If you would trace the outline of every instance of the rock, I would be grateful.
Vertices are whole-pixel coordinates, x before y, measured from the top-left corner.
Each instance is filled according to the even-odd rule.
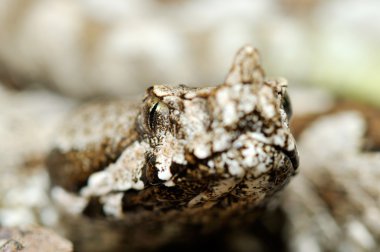
[[[14,252],[18,251],[27,252],[34,252],[41,251],[48,252],[52,251],[57,252],[73,252],[73,246],[71,242],[61,237],[52,231],[48,229],[40,227],[16,228],[11,228],[5,227],[0,229],[0,252]]]

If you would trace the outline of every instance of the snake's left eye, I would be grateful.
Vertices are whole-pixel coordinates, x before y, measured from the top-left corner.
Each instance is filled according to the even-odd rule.
[[[289,120],[292,116],[292,107],[291,103],[290,98],[287,92],[286,91],[283,97],[282,96],[282,101],[281,101],[283,108],[285,111],[288,117]]]
[[[165,128],[167,125],[168,121],[169,109],[166,104],[160,101],[158,101],[151,106],[149,110],[148,120],[148,124],[149,128],[152,132],[156,132],[158,128]]]

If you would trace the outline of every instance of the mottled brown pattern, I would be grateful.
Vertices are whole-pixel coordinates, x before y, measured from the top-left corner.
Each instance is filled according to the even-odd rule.
[[[285,79],[267,80],[256,49],[246,46],[239,51],[224,83],[213,88],[190,88],[183,85],[176,87],[157,85],[148,89],[142,102],[133,106],[127,116],[126,107],[100,103],[80,109],[68,120],[48,161],[49,171],[55,188],[66,189],[60,194],[55,193],[55,200],[70,212],[74,211],[74,202],[63,194],[73,192],[76,199],[85,204],[81,212],[88,216],[93,217],[119,220],[119,224],[128,228],[120,231],[132,246],[136,245],[132,233],[140,232],[148,238],[154,228],[154,236],[161,242],[170,237],[179,235],[186,230],[210,230],[228,223],[231,217],[257,213],[275,193],[283,188],[294,174],[298,166],[298,155],[294,140],[288,128],[289,112]]]
[[[46,161],[53,184],[59,185],[69,191],[75,192],[85,185],[89,176],[93,173],[104,168],[116,160],[125,148],[138,137],[136,131],[131,131],[131,127],[127,124],[135,125],[133,118],[129,118],[131,112],[135,109],[132,104],[122,102],[118,101],[110,103],[109,101],[99,101],[84,106],[80,108],[75,116],[77,119],[77,123],[66,123],[65,129],[63,133],[74,141],[82,136],[86,137],[89,135],[98,135],[98,142],[90,141],[84,142],[85,148],[75,147],[70,150],[63,150],[58,146],[52,150]],[[127,117],[128,123],[124,125],[117,121],[109,121],[105,120],[96,122],[102,125],[99,132],[94,132],[90,121],[94,114],[101,118],[108,118],[115,114],[123,118]],[[123,135],[119,138],[111,138],[102,133],[107,130],[113,134]]]
[[[49,170],[50,176],[53,183],[61,186],[67,190],[75,192],[79,190],[83,186],[84,186],[88,178],[92,173],[104,168],[108,164],[114,161],[115,159],[109,158],[105,155],[98,155],[98,153],[103,153],[105,149],[89,149],[86,151],[78,151],[74,150],[69,152],[62,152],[58,149],[54,149],[50,154],[47,160],[47,165],[50,169]]]

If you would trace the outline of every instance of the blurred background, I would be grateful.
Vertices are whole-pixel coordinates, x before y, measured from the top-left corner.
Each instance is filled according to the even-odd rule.
[[[56,0],[3,0],[0,4],[0,71],[3,78],[19,88],[28,85],[42,85],[66,95],[82,98],[99,95],[122,95],[139,93],[146,87],[156,83],[197,85],[202,84],[212,85],[222,81],[237,48],[248,43],[258,47],[261,52],[268,75],[284,76],[294,85],[320,85],[328,88],[339,94],[379,104],[380,84],[380,2],[376,0],[357,1],[353,0],[273,0],[261,1],[237,0],[233,2],[210,0],[154,0],[126,1],[84,0],[78,1]]]
[[[43,167],[43,161],[56,131],[67,112],[85,100],[96,97],[135,97],[154,84],[212,86],[222,82],[238,49],[245,44],[251,44],[259,49],[267,76],[281,76],[288,79],[296,116],[325,111],[333,105],[336,97],[365,104],[371,108],[380,106],[380,0],[267,0],[263,1],[245,0],[226,1],[204,0],[0,0],[0,226],[18,226],[34,224],[54,226],[59,218],[48,198],[49,181]],[[239,233],[232,243],[236,245],[232,251],[264,251],[275,237],[281,240],[282,248],[293,251],[377,251],[380,247],[380,190],[376,178],[380,178],[380,155],[373,153],[364,157],[359,152],[360,136],[366,131],[361,117],[354,114],[348,114],[327,124],[327,130],[320,125],[320,130],[328,133],[319,135],[318,126],[299,140],[301,155],[301,172],[287,189],[279,208],[282,221],[277,222],[278,214],[271,215],[258,227],[266,230],[268,245],[255,234]],[[335,213],[332,202],[338,202],[346,209]],[[326,184],[337,184],[331,191],[326,192]],[[346,134],[339,124],[351,125]],[[358,166],[362,171],[362,177],[357,174]],[[353,169],[347,160],[357,164]],[[335,148],[333,140],[342,144]],[[328,145],[333,146],[335,150],[329,152]],[[272,247],[272,251],[278,251],[279,247]],[[379,112],[370,115],[378,117]],[[348,159],[346,153],[355,159]],[[325,155],[319,149],[325,149]]]

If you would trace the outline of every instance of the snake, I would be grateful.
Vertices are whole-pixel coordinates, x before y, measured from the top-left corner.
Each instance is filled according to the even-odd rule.
[[[187,230],[189,226],[206,227],[231,220],[234,216],[256,212],[284,187],[297,172],[299,160],[295,141],[288,124],[292,114],[291,102],[287,90],[288,84],[285,78],[266,78],[258,50],[250,45],[245,45],[237,52],[229,72],[222,84],[210,87],[200,87],[155,85],[147,89],[145,95],[139,100],[98,100],[87,103],[74,110],[61,126],[46,162],[52,185],[51,194],[55,202],[63,211],[75,216],[84,216],[89,220],[100,220],[107,223],[117,223],[129,230],[144,230],[145,225],[163,228],[173,226],[180,230]]]

